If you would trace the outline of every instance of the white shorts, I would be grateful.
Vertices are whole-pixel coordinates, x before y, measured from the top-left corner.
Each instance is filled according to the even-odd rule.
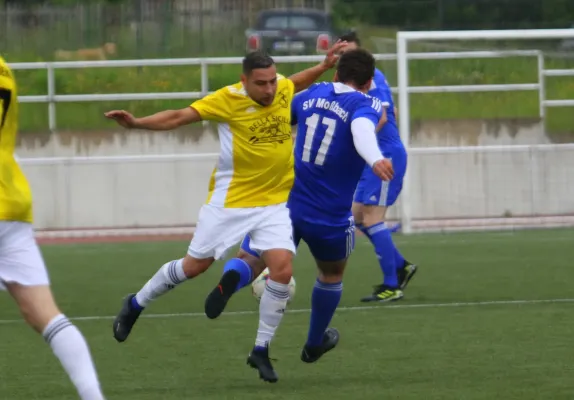
[[[0,289],[5,290],[4,283],[16,283],[27,286],[40,286],[49,285],[49,277],[41,254],[35,239],[34,231],[32,225],[28,223],[5,221],[0,221]]]
[[[251,235],[251,248],[257,252],[261,252],[272,249],[285,249],[295,254],[295,248],[292,235],[292,226],[289,211],[285,203],[274,205],[249,208],[224,208],[207,204],[203,205],[199,213],[198,221],[195,233],[188,250],[189,255],[198,259],[211,258],[220,259],[225,257],[229,249],[241,242],[246,235]]]

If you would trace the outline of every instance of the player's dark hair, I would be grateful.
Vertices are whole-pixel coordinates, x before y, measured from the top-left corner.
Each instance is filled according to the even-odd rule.
[[[251,53],[250,53],[244,57],[242,64],[244,74],[249,75],[253,70],[258,69],[266,69],[274,65],[274,61],[267,53],[260,51],[256,51]]]
[[[338,61],[337,72],[338,80],[343,83],[351,83],[359,87],[364,86],[369,80],[373,78],[375,70],[375,60],[371,53],[363,49],[357,48],[359,49],[350,50],[343,53]]]
[[[352,31],[352,32],[347,33],[339,37],[339,40],[348,42],[349,43],[354,43],[359,47],[361,46],[361,42],[356,32]]]

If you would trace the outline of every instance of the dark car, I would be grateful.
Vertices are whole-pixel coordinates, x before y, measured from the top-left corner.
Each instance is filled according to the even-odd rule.
[[[271,54],[308,54],[323,53],[327,51],[338,35],[328,13],[310,9],[270,9],[262,12],[258,15],[256,25],[246,31],[246,48],[247,52],[263,50]]]

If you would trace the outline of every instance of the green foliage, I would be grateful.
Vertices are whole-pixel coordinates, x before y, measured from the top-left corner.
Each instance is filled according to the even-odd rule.
[[[574,2],[567,0],[479,0],[472,1],[462,0],[336,0],[334,6],[335,11],[342,14],[345,18],[358,19],[368,24],[398,26],[404,29],[484,29],[537,28],[570,27],[574,22]]]

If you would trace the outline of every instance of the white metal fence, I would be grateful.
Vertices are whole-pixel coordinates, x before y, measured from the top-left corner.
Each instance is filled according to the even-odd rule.
[[[59,62],[10,63],[12,69],[45,69],[47,74],[47,95],[20,96],[19,100],[24,103],[48,103],[49,130],[53,131],[57,129],[56,112],[56,104],[66,102],[159,100],[185,100],[201,98],[210,92],[208,69],[210,65],[242,64],[242,57],[222,57],[216,58],[155,59]],[[119,67],[201,66],[201,90],[193,92],[126,93],[106,94],[76,94],[60,95],[56,93],[55,74],[55,69],[94,68]],[[473,51],[451,52],[428,52],[407,54],[408,60],[434,60],[457,59],[523,57],[528,58],[536,57],[538,61],[538,81],[530,83],[510,84],[460,85],[436,86],[407,86],[408,93],[448,93],[479,92],[519,91],[539,91],[540,117],[544,119],[546,107],[556,107],[574,104],[572,101],[556,100],[546,100],[545,95],[545,86],[544,82],[546,76],[574,76],[574,70],[548,70],[544,68],[544,54],[537,50],[516,50],[514,51]],[[279,56],[274,59],[279,63],[318,62],[324,58],[320,56]],[[380,61],[393,61],[398,59],[396,54],[376,54],[375,58]],[[394,86],[393,91],[398,93],[398,88]]]
[[[441,229],[459,225],[465,227],[522,224],[515,221],[531,221],[542,218],[536,225],[574,225],[574,187],[570,182],[574,164],[574,146],[570,145],[545,146],[469,147],[421,149],[410,149],[410,162],[399,207],[394,209],[391,216],[402,220],[405,233],[427,227]],[[73,159],[22,160],[34,187],[43,199],[39,211],[39,228],[128,227],[193,223],[198,209],[205,197],[206,185],[215,155],[209,154],[201,155],[148,157],[150,156]],[[540,104],[540,117],[544,119],[546,107],[574,106],[574,99],[547,100],[545,94],[545,76],[574,76],[574,70],[545,69],[543,53],[536,51],[484,51],[421,53],[407,53],[407,43],[414,40],[559,38],[574,37],[574,30],[552,30],[545,31],[400,32],[397,36],[398,54],[376,54],[376,60],[397,60],[398,69],[399,117],[401,135],[408,148],[410,135],[409,93],[499,91],[538,91]],[[48,103],[50,129],[56,129],[56,103],[61,102],[200,98],[210,92],[208,69],[209,65],[239,64],[242,58],[223,58],[108,61],[10,64],[15,69],[47,69],[48,79],[47,96],[21,96],[21,102]],[[197,92],[59,95],[55,91],[55,69],[64,68],[162,66],[166,65],[199,65],[201,69],[201,90]],[[436,86],[411,87],[408,82],[408,60],[417,59],[499,58],[505,57],[536,57],[538,61],[538,82],[519,84]],[[278,63],[313,62],[321,60],[322,56],[276,57]],[[159,187],[149,187],[151,181]]]
[[[413,57],[408,51],[408,44],[418,40],[432,41],[457,40],[516,40],[555,39],[574,38],[574,29],[550,29],[546,30],[513,30],[439,31],[397,32],[397,65],[399,102],[398,106],[399,114],[399,126],[401,137],[407,148],[409,147],[410,133],[410,109],[409,94],[413,93],[409,83],[409,60]],[[545,99],[544,80],[545,76],[574,76],[574,70],[544,70],[544,59],[539,54],[538,69],[539,80],[537,87],[539,91],[540,111],[541,118],[545,115],[544,111],[545,107],[555,107],[574,106],[574,99],[550,100]],[[412,212],[412,202],[410,198],[412,194],[412,183],[409,172],[407,172],[402,192],[403,205],[401,209],[404,232],[408,234],[411,230]]]

